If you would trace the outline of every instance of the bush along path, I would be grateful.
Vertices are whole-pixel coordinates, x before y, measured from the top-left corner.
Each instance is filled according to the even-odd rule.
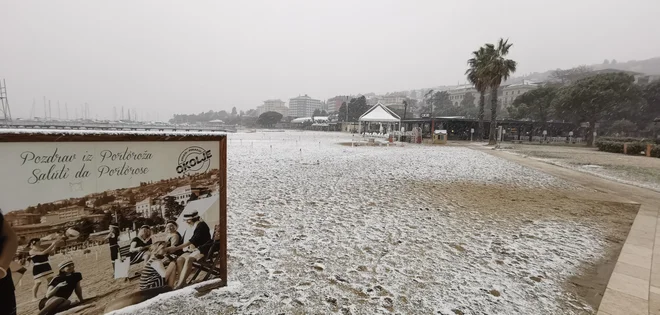
[[[640,138],[620,138],[604,137],[596,140],[596,145],[599,151],[618,153],[622,153],[630,155],[647,155],[645,156],[660,158],[660,145],[654,144],[652,140]]]

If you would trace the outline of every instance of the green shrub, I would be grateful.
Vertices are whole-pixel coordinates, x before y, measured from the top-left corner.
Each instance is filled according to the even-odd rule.
[[[653,157],[660,158],[660,145],[653,145],[651,151],[651,156]]]
[[[597,141],[614,142],[628,143],[633,142],[653,143],[653,139],[646,138],[642,138],[622,137],[600,137],[596,139]]]
[[[638,139],[636,138],[616,138],[603,137],[596,140],[596,145],[599,151],[609,152],[614,153],[624,153],[624,142],[627,145],[626,154],[631,155],[638,155],[642,152],[645,152],[648,144],[651,144],[651,156],[654,157],[660,158],[660,145],[653,144],[652,140],[645,139],[642,141],[628,141]],[[610,141],[615,138],[617,141]],[[619,141],[623,139],[628,140],[626,141]]]
[[[634,142],[630,143],[627,143],[626,154],[631,155],[640,155],[641,152],[646,150],[646,148],[647,144],[642,142]]]
[[[616,153],[623,153],[623,146],[624,146],[622,142],[606,141],[598,141],[597,140],[596,145],[600,151]]]
[[[601,146],[603,146],[613,141],[607,141],[603,140],[600,138],[598,138],[595,142],[596,148],[597,146],[600,151],[606,151],[602,149],[601,150]]]

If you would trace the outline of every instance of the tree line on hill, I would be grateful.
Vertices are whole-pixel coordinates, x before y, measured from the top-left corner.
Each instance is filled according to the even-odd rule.
[[[593,72],[589,67],[582,66],[571,69],[554,71],[551,76],[551,80],[542,87],[527,92],[515,99],[512,105],[507,110],[512,118],[538,121],[545,126],[548,121],[555,120],[569,121],[579,125],[587,123],[587,144],[592,145],[597,124],[603,126],[606,133],[621,134],[629,134],[634,132],[650,134],[655,132],[656,124],[653,120],[660,116],[660,80],[641,85],[636,83],[633,75],[620,71],[611,71]],[[479,120],[478,134],[483,138],[483,125],[485,106],[488,94],[490,94],[491,121],[489,143],[495,144],[497,111],[498,107],[498,90],[501,84],[515,72],[517,67],[516,61],[506,58],[513,44],[501,38],[496,45],[487,43],[472,53],[466,73],[469,82],[473,84],[480,95],[477,116]],[[446,95],[439,95],[440,104],[447,104]]]
[[[206,123],[215,120],[222,120],[226,124],[232,125],[240,123],[245,116],[251,116],[256,111],[253,109],[247,112],[241,111],[237,111],[236,107],[233,107],[230,113],[224,110],[217,111],[210,110],[206,112],[202,112],[198,114],[174,114],[173,118],[168,121],[174,124],[178,124],[189,123],[187,124]]]
[[[527,92],[516,98],[508,110],[513,119],[528,119],[540,122],[545,127],[549,121],[558,120],[569,121],[576,124],[587,123],[587,144],[591,145],[593,141],[593,132],[603,135],[629,136],[652,135],[658,126],[654,123],[654,119],[660,116],[660,80],[641,85],[635,83],[635,78],[631,75],[621,72],[604,73],[594,74],[585,66],[553,74],[554,80],[537,89]],[[599,129],[595,129],[598,123]]]
[[[599,70],[610,69],[624,71],[630,71],[649,74],[660,74],[660,56],[643,60],[618,61],[614,59],[606,60],[599,64],[583,65],[578,68],[586,68],[592,70]],[[511,84],[520,83],[524,80],[531,80],[537,82],[542,82],[552,80],[554,76],[557,72],[566,71],[568,70],[555,69],[557,70],[551,70],[540,72],[527,73],[523,76],[510,78],[507,83]]]

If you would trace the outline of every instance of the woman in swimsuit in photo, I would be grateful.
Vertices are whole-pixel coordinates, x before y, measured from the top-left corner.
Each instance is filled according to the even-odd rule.
[[[172,247],[181,245],[183,243],[183,239],[180,233],[177,231],[178,227],[177,223],[174,221],[168,221],[166,225],[166,230],[167,234],[165,242],[165,247]],[[175,264],[178,257],[183,254],[183,250],[181,250],[176,252],[166,255],[163,261],[166,266],[173,261]]]
[[[56,249],[58,242],[56,241],[46,248],[43,247],[39,238],[35,238],[30,240],[28,244],[30,259],[33,265],[34,284],[32,289],[33,299],[38,300],[37,296],[39,287],[42,283],[46,283],[46,285],[53,279],[53,271],[49,261],[49,257]]]
[[[106,238],[108,240],[110,249],[111,261],[114,268],[115,261],[119,256],[119,249],[118,240],[120,232],[118,227],[114,225],[109,225],[110,232]]]
[[[148,260],[150,255],[149,250],[152,243],[151,236],[151,229],[148,225],[143,225],[138,232],[138,236],[132,239],[129,250],[131,257],[131,264],[135,264],[144,260]]]

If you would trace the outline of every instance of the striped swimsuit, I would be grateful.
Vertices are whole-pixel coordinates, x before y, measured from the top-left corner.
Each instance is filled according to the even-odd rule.
[[[152,265],[154,263],[161,263],[161,269],[163,264],[156,258],[152,257],[147,263],[141,273],[140,278],[140,290],[145,290],[153,288],[161,287],[165,285],[165,278],[160,275]]]
[[[147,250],[141,250],[143,251],[135,252],[131,253],[131,259],[130,263],[131,265],[142,261],[143,260],[143,256],[149,251]],[[133,238],[132,243],[134,242],[136,243],[136,247],[145,247],[151,245],[152,245],[152,240],[150,239],[146,242],[140,238],[137,237]]]
[[[34,279],[37,279],[54,274],[52,268],[49,262],[49,257],[48,253],[43,255],[33,255],[29,258],[33,261],[33,271]]]

